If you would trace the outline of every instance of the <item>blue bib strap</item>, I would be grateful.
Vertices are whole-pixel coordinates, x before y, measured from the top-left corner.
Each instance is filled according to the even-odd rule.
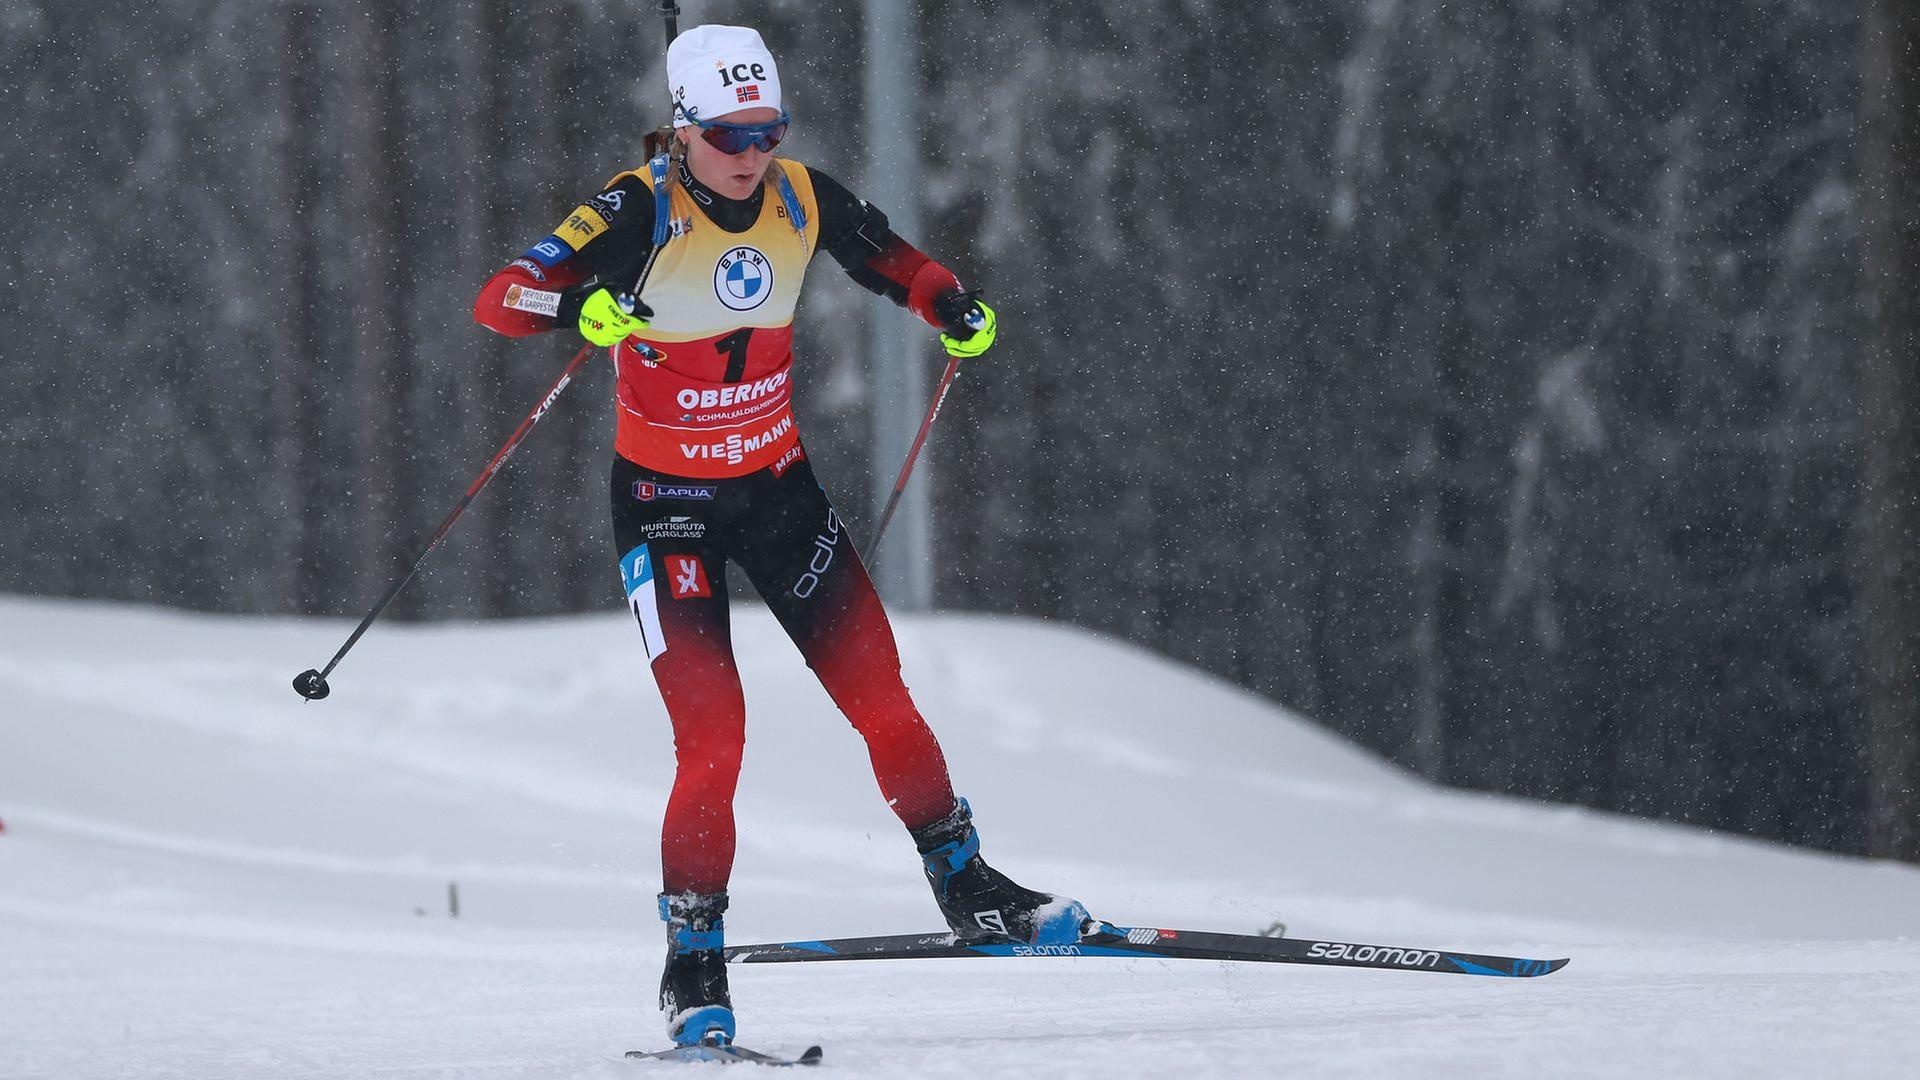
[[[649,169],[653,183],[656,219],[652,239],[653,247],[659,248],[665,245],[669,237],[671,206],[668,183],[670,164],[669,154],[663,152],[649,161]]]
[[[804,234],[808,221],[800,200],[788,177],[784,165],[776,164],[774,171],[777,190],[786,208],[791,226],[804,240]]]

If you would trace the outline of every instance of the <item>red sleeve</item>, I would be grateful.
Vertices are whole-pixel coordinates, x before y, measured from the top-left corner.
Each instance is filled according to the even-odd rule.
[[[522,337],[554,329],[557,324],[552,312],[556,309],[561,291],[585,278],[584,270],[562,264],[548,270],[526,265],[531,260],[521,259],[501,269],[483,286],[474,303],[474,319],[483,326],[510,337]]]
[[[943,294],[961,289],[958,278],[948,269],[894,234],[889,240],[885,248],[866,259],[866,266],[881,277],[905,291],[904,304],[917,316],[936,329],[948,329],[934,313],[934,300]]]

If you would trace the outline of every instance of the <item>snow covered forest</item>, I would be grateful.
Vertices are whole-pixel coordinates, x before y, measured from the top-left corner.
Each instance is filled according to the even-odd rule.
[[[1864,29],[1878,0],[1292,0],[1273,3],[921,0],[925,248],[986,292],[1002,317],[1001,346],[964,372],[932,440],[939,606],[1047,617],[1113,633],[1227,677],[1443,782],[1646,814],[1849,852],[1869,851],[1875,752],[1867,655],[1888,641],[1913,687],[1914,623],[1871,623],[1872,550],[1908,552],[1893,574],[1913,600],[1914,518],[1866,514],[1874,475],[1912,473],[1912,420],[1870,424],[1872,354],[1868,85],[1915,63],[1897,51],[1876,74]],[[0,0],[5,388],[0,398],[0,589],[252,613],[361,615],[567,360],[570,341],[498,339],[470,321],[478,285],[639,155],[641,134],[663,118],[661,31],[650,2],[156,0],[139,6]],[[400,601],[405,618],[475,618],[611,608],[620,596],[605,508],[612,419],[608,371],[598,366],[568,394]],[[783,151],[862,188],[860,3],[684,1],[685,20],[756,24],[780,59],[796,126]],[[872,528],[870,424],[863,323],[879,302],[818,260],[798,326],[799,407],[810,453],[857,536]],[[1909,727],[1899,776],[1881,787],[1920,800],[1920,738]]]

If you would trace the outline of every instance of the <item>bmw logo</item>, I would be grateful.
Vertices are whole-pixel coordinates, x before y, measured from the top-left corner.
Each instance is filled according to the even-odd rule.
[[[763,304],[773,290],[774,280],[773,268],[765,255],[754,247],[740,246],[727,251],[718,261],[715,272],[714,285],[717,298],[729,309],[737,311],[751,310]]]

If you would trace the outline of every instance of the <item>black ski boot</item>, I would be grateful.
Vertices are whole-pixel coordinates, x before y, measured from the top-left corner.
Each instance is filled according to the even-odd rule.
[[[736,1032],[723,953],[724,933],[722,915],[729,901],[726,892],[709,894],[659,894],[659,911],[667,926],[668,951],[660,989],[660,1005],[668,1023],[670,1035],[677,1045],[730,1045]]]
[[[1033,945],[1076,944],[1089,914],[1080,902],[1023,888],[987,864],[979,854],[979,836],[973,825],[969,805],[963,798],[948,816],[912,832],[937,903],[953,932],[967,942],[1010,942]]]

